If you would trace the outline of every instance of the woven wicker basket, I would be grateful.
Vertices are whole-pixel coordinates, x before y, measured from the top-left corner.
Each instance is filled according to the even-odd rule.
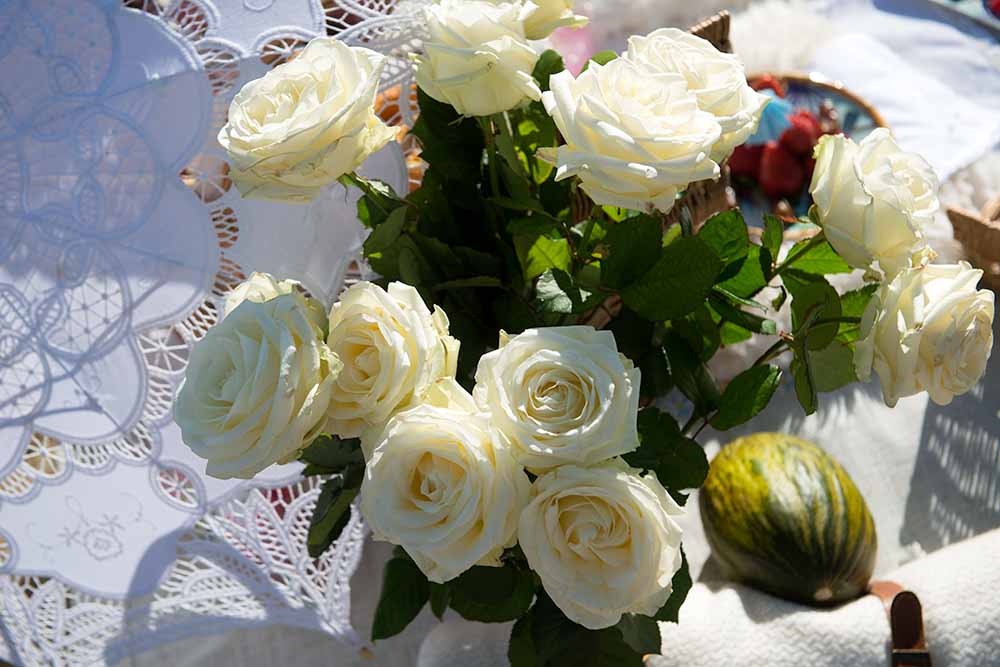
[[[954,230],[955,238],[961,243],[970,262],[978,268],[984,270],[983,286],[1000,294],[1000,196],[987,204],[979,214],[957,209],[948,209],[947,214]]]

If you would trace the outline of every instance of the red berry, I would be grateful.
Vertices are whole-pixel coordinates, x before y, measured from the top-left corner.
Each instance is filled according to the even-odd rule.
[[[775,199],[786,196],[793,196],[799,193],[805,182],[805,172],[802,164],[797,158],[776,142],[772,141],[765,145],[762,153],[761,160],[759,181],[764,192],[770,197]]]
[[[736,177],[757,178],[759,171],[763,145],[748,145],[744,144],[737,147],[734,151],[729,160],[728,164],[730,168],[731,176]]]
[[[786,96],[786,91],[784,86],[776,77],[766,74],[755,78],[751,83],[751,87],[758,92],[765,89],[770,89],[776,93],[778,97],[783,98]]]
[[[785,130],[780,139],[781,145],[792,154],[800,156],[810,155],[819,138],[823,133],[819,123],[815,116],[806,110],[801,109],[789,117],[791,126]]]
[[[989,8],[992,13],[1000,19],[1000,0],[990,0],[989,4]]]

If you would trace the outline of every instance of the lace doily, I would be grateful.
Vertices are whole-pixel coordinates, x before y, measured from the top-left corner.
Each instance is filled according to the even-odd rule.
[[[251,483],[205,478],[204,465],[183,444],[170,407],[192,345],[218,320],[224,295],[253,269],[300,279],[313,294],[329,301],[356,270],[363,233],[346,190],[333,190],[323,210],[239,199],[216,137],[234,92],[319,34],[327,34],[386,52],[390,57],[380,101],[386,119],[409,126],[415,112],[405,45],[415,39],[414,22],[382,0],[12,0],[0,4],[0,266],[0,634],[0,657],[25,665],[111,664],[130,653],[182,637],[254,624],[280,623],[324,630],[350,643],[359,643],[349,623],[349,579],[359,558],[365,530],[356,516],[336,546],[315,562],[306,555],[305,534],[318,491],[313,481],[301,481],[298,466],[275,467]],[[408,186],[404,155],[396,145],[374,156],[362,171],[402,190]]]

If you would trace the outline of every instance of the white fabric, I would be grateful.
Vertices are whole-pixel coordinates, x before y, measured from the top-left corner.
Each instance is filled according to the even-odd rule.
[[[695,584],[680,612],[679,623],[661,623],[662,655],[647,657],[646,667],[717,667],[721,665],[746,665],[774,667],[884,667],[890,664],[889,651],[891,633],[882,601],[870,595],[832,609],[817,609],[786,601],[744,586],[716,582]],[[995,592],[1000,583],[1000,529],[943,550],[886,574],[886,578],[917,594],[922,604],[926,639],[936,667],[975,667],[988,664],[1000,653],[1000,615],[996,614]],[[417,667],[504,667],[511,624],[479,625],[451,616],[431,631],[418,653]]]
[[[891,636],[887,617],[881,601],[871,595],[830,610],[815,610],[737,585],[696,583],[680,613],[679,624],[661,623],[664,655],[647,660],[649,667],[710,667],[741,664],[780,667],[804,665],[815,667],[884,667],[890,663],[888,641]],[[935,667],[960,667],[991,664],[1000,654],[1000,617],[997,613],[995,592],[1000,584],[1000,531],[992,531],[914,562],[884,576],[917,594],[922,604],[926,639]]]
[[[158,643],[243,626],[280,623],[322,630],[357,648],[361,641],[351,628],[348,580],[359,559],[365,531],[356,518],[336,547],[315,562],[305,552],[305,533],[318,490],[314,481],[299,482],[299,466],[274,467],[252,483],[213,480],[182,441],[170,407],[191,346],[216,321],[224,295],[253,269],[300,279],[313,294],[328,301],[340,290],[347,266],[358,256],[363,230],[356,220],[354,199],[336,185],[321,209],[242,200],[226,176],[225,155],[214,139],[234,92],[275,60],[286,57],[292,47],[327,31],[389,51],[414,31],[412,20],[389,16],[389,2],[298,0],[165,0],[123,3],[118,0],[14,0],[0,4],[0,507],[0,633],[6,658],[24,665],[103,664]],[[362,171],[403,191],[408,178],[398,145],[374,156]],[[410,70],[403,59],[393,56],[384,85],[410,86]],[[394,120],[411,121],[411,109],[405,104]]]
[[[831,40],[813,55],[813,69],[832,79],[844,82],[850,90],[870,102],[885,119],[902,148],[923,155],[943,180],[979,157],[1000,140],[1000,116],[995,112],[996,106],[987,107],[957,92],[944,81],[935,77],[895,52],[890,45],[864,33],[851,32]],[[980,80],[987,89],[1000,78],[1000,70],[972,72],[962,84],[975,88]],[[963,36],[955,34],[955,48],[964,55],[970,46],[962,44]],[[957,61],[947,50],[937,52],[940,57]],[[1000,95],[990,102],[1000,105]],[[962,76],[960,70],[951,76]]]

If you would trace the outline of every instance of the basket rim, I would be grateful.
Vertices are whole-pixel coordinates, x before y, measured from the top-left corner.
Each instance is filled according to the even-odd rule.
[[[770,71],[750,72],[746,75],[748,80],[764,76],[771,76],[781,80],[811,84],[837,93],[847,98],[865,110],[872,118],[878,127],[892,129],[881,114],[865,99],[852,91],[841,81],[829,78],[818,72],[801,73],[777,70],[778,71]]]

